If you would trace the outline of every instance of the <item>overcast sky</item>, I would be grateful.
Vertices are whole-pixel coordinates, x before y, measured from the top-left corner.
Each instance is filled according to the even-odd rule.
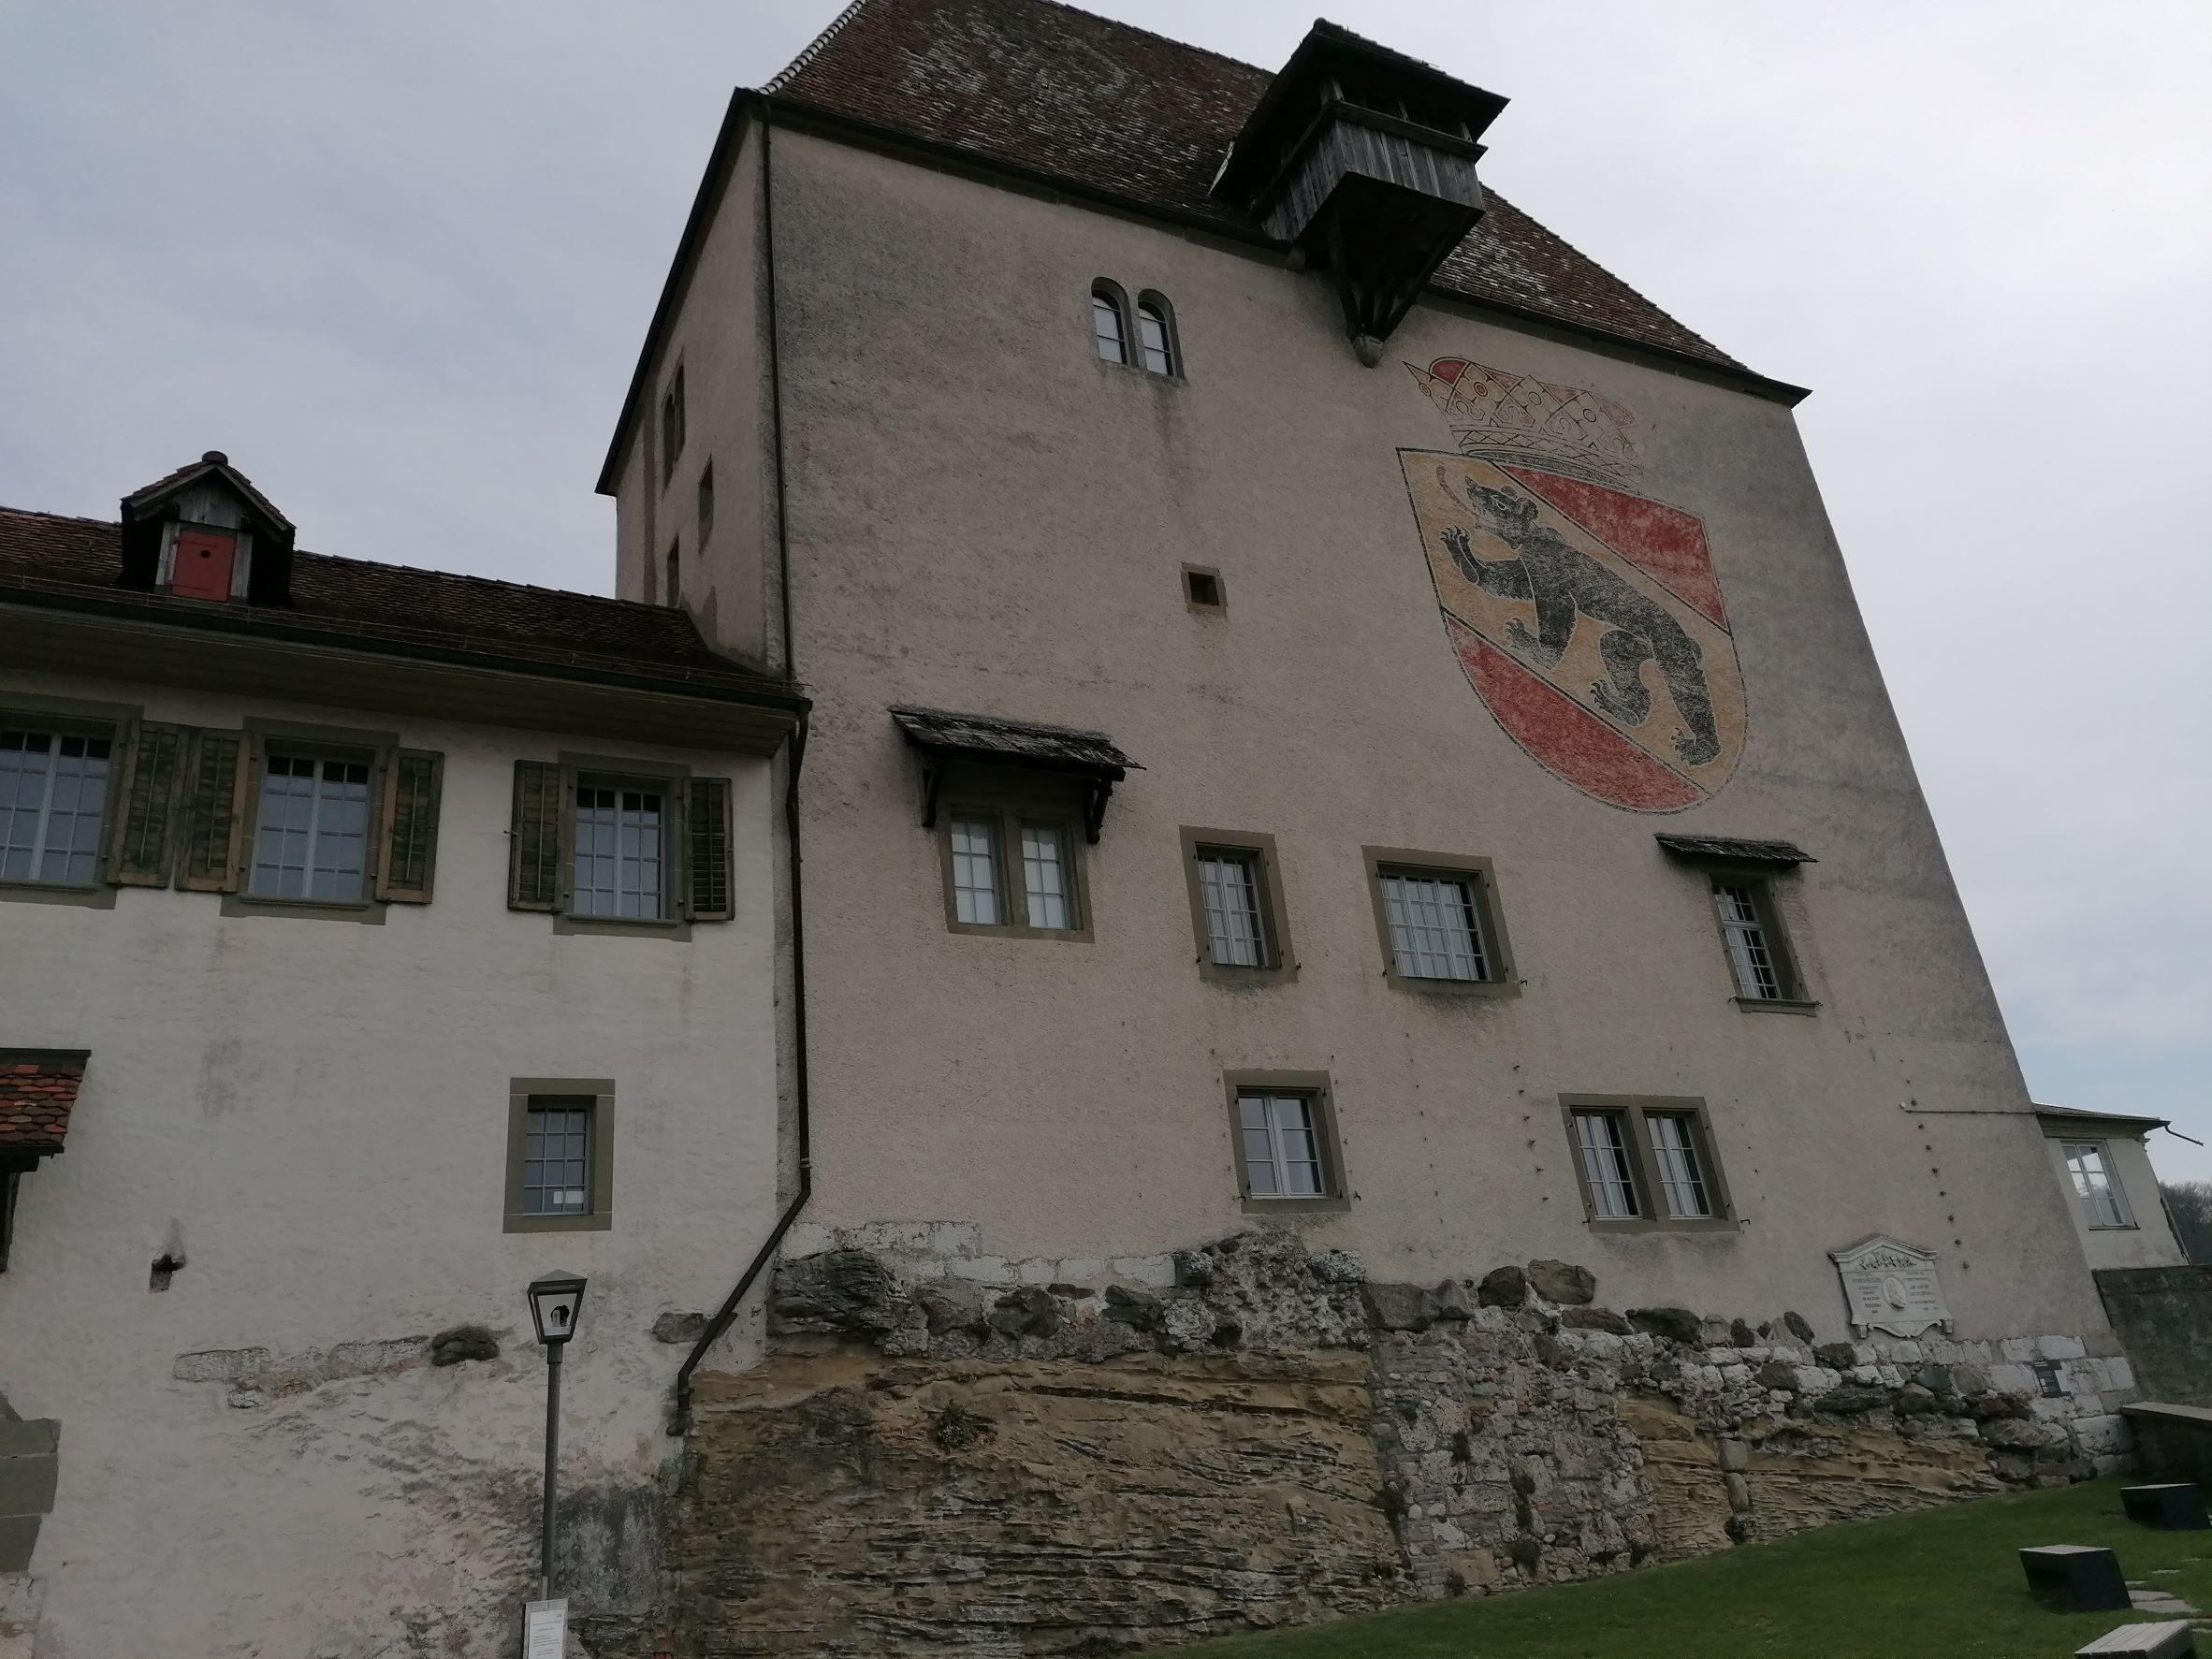
[[[1881,658],[2033,1089],[2042,1100],[2161,1115],[2212,1140],[2212,7],[2199,0],[2098,4],[1583,0],[1570,7],[1457,0],[1363,0],[1339,20],[1509,97],[1484,173],[1509,198],[1754,369],[1815,389],[1798,413]],[[611,507],[590,490],[642,333],[730,89],[764,80],[836,12],[834,1],[383,0],[377,6],[0,0],[0,502],[112,517],[119,495],[211,447],[223,447],[288,511],[311,548],[593,589],[611,588]],[[1095,8],[1270,67],[1311,22],[1313,1],[1099,0]],[[2212,1155],[2161,1136],[2153,1152],[2168,1175],[2212,1179]]]

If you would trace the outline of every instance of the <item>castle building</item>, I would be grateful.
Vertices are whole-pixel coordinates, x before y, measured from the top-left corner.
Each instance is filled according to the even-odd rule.
[[[557,1578],[583,1652],[615,1655],[1088,1652],[1604,1574],[1841,1519],[2117,1471],[2131,1455],[2123,1404],[2203,1386],[2136,1372],[2137,1326],[2190,1298],[2141,1145],[2152,1124],[2031,1102],[1870,647],[1792,413],[1805,392],[1740,364],[1495,194],[1481,175],[1505,98],[1326,22],[1273,74],[1045,0],[857,0],[780,76],[731,100],[598,480],[617,507],[615,600],[300,552],[284,512],[218,452],[124,498],[116,522],[0,509],[0,1653],[386,1654],[507,1652],[534,1579],[543,1369],[521,1291],[556,1266],[590,1281],[568,1373]]]

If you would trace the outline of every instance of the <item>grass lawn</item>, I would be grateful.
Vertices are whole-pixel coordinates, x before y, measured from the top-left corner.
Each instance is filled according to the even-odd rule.
[[[2183,1615],[2059,1614],[2030,1598],[2015,1551],[2028,1545],[2075,1543],[2112,1546],[2127,1579],[2165,1590],[2212,1614],[2212,1532],[2162,1533],[2136,1527],[2122,1518],[2117,1480],[2001,1497],[1818,1531],[1595,1581],[1421,1606],[1340,1623],[1183,1647],[1195,1659],[1762,1659],[1772,1654],[1834,1659],[2059,1659],[2121,1621]]]

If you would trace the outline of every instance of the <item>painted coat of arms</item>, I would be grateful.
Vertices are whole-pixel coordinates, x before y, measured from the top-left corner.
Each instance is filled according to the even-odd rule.
[[[1447,357],[1409,371],[1449,422],[1457,451],[1399,450],[1450,646],[1475,691],[1521,749],[1560,778],[1601,801],[1641,811],[1678,811],[1707,798],[1733,773],[1745,743],[1744,691],[1733,641],[1700,518],[1634,492],[1642,469],[1639,429],[1625,408],[1588,392]]]

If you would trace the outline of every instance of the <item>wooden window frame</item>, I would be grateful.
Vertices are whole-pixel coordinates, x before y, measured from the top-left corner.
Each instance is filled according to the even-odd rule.
[[[1588,1228],[1601,1232],[1735,1232],[1739,1223],[1712,1132],[1709,1109],[1702,1098],[1576,1094],[1560,1096],[1561,1118],[1570,1163]],[[1623,1118],[1640,1214],[1633,1217],[1606,1217],[1597,1213],[1574,1120],[1578,1113],[1607,1113]],[[1665,1214],[1664,1191],[1648,1120],[1652,1115],[1677,1115],[1691,1119],[1693,1146],[1713,1212],[1710,1217],[1678,1218]]]
[[[1488,857],[1364,845],[1361,850],[1372,912],[1382,954],[1384,980],[1394,989],[1417,996],[1518,997],[1521,987],[1497,891],[1494,863]],[[1404,975],[1399,969],[1381,882],[1386,873],[1466,880],[1472,888],[1477,923],[1492,975],[1482,980],[1453,980]]]
[[[119,808],[133,781],[137,740],[144,721],[142,706],[7,694],[0,704],[0,723],[60,735],[104,738],[109,743],[109,785],[104,796],[94,881],[83,883],[0,879],[0,901],[72,905],[80,908],[113,909],[117,886],[149,883],[117,881],[114,873]]]
[[[1346,1179],[1332,1083],[1329,1072],[1267,1070],[1225,1070],[1221,1074],[1228,1128],[1241,1209],[1249,1215],[1346,1212],[1351,1207],[1350,1189]],[[1239,1101],[1246,1092],[1301,1096],[1311,1101],[1325,1192],[1317,1198],[1254,1196],[1244,1147]]]
[[[1095,939],[1085,853],[1086,842],[1079,779],[1055,775],[1039,776],[1008,769],[957,766],[938,806],[935,830],[946,926],[953,934],[1087,943]],[[953,824],[962,820],[984,820],[994,824],[997,840],[997,878],[1001,915],[1024,919],[997,924],[964,923],[958,916],[953,861]],[[1025,822],[1052,826],[1059,831],[1072,925],[1065,929],[1035,927],[1026,922],[1026,885],[1020,878],[1020,829]]]
[[[392,768],[400,750],[399,735],[250,717],[242,722],[240,812],[234,854],[235,890],[223,891],[222,914],[236,918],[272,916],[384,924],[388,900],[377,895],[385,850],[386,817],[392,783]],[[364,762],[368,767],[367,827],[363,851],[362,897],[354,901],[256,895],[251,891],[259,814],[270,747],[298,750],[312,758]]]
[[[613,1218],[613,1160],[617,1087],[612,1079],[545,1078],[515,1078],[510,1081],[502,1231],[513,1233],[610,1230]],[[590,1099],[591,1103],[590,1203],[582,1215],[536,1215],[522,1212],[524,1167],[529,1112],[533,1099]]]
[[[1259,832],[1182,826],[1178,833],[1194,937],[1197,968],[1201,980],[1223,984],[1273,985],[1294,982],[1300,970],[1291,938],[1279,853],[1273,836]],[[1258,890],[1262,909],[1261,924],[1270,960],[1259,968],[1214,963],[1197,861],[1202,850],[1217,850],[1251,854],[1258,866]]]
[[[552,916],[556,934],[625,935],[688,941],[691,936],[690,798],[691,767],[683,763],[563,752],[557,758],[560,770],[559,904]],[[627,785],[656,789],[663,793],[663,915],[658,919],[582,914],[574,910],[576,793],[579,787],[623,787]]]

